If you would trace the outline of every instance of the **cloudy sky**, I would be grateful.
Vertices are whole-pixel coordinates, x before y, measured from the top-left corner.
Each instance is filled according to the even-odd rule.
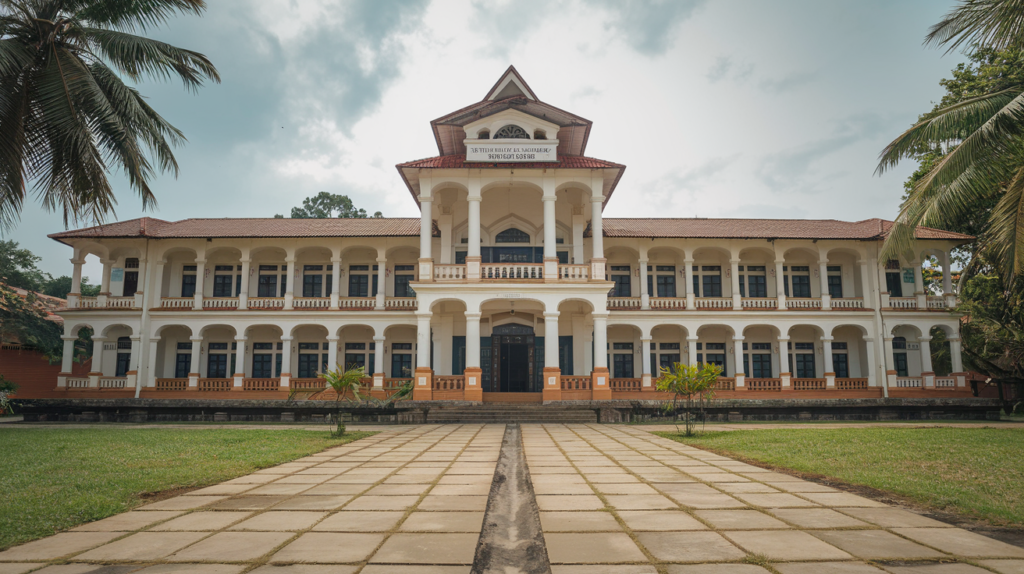
[[[628,165],[605,216],[743,217],[859,219],[895,216],[905,177],[916,167],[909,163],[882,177],[872,175],[880,149],[941,97],[939,82],[963,57],[920,45],[928,27],[950,8],[952,0],[743,1],[739,0],[579,0],[564,2],[537,0],[213,0],[204,18],[180,17],[150,35],[208,55],[224,78],[192,95],[174,83],[149,82],[140,86],[157,110],[186,133],[189,143],[177,151],[182,174],[154,182],[160,207],[147,215],[172,220],[193,217],[272,217],[320,191],[348,194],[358,206],[390,216],[417,216],[419,211],[393,168],[398,163],[437,154],[428,121],[480,99],[509,64],[514,64],[542,100],[594,121],[587,155]],[[70,249],[44,237],[63,228],[60,218],[28,203],[19,226],[7,235],[45,258],[42,267],[53,274],[70,274]],[[118,220],[143,216],[138,200],[115,173],[119,193]],[[100,267],[91,260],[85,273],[98,280]]]

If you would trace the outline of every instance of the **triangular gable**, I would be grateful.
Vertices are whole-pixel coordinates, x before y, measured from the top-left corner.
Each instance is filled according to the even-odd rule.
[[[517,96],[524,96],[532,100],[537,101],[538,99],[523,79],[518,73],[514,66],[510,66],[507,70],[485,97],[483,101],[492,101]]]

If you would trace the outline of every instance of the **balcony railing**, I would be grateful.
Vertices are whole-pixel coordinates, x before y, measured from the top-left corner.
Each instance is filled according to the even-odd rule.
[[[607,309],[623,310],[636,309],[641,309],[641,302],[640,298],[626,297],[608,297]]]
[[[735,378],[729,377],[718,377],[715,387],[715,390],[722,391],[730,391],[735,390]]]
[[[651,309],[666,310],[686,310],[686,298],[673,298],[667,297],[665,298],[650,298],[650,305]]]
[[[369,309],[373,309],[376,304],[376,299],[373,297],[343,297],[339,299],[339,308],[342,309],[358,310]]]
[[[300,391],[318,391],[327,388],[327,384],[326,380],[318,378],[290,378],[289,385],[291,390]]]
[[[188,378],[158,378],[156,381],[156,391],[186,391],[188,387]]]
[[[249,299],[247,304],[249,309],[261,309],[272,310],[283,309],[285,302],[283,297],[257,297]]]
[[[544,266],[540,264],[501,263],[503,264],[481,264],[481,278],[485,280],[539,280],[543,279]]]
[[[239,299],[236,297],[212,297],[208,298],[203,298],[202,305],[204,309],[236,309],[239,304]]]
[[[296,297],[293,301],[293,308],[298,309],[329,309],[330,305],[330,297]]]
[[[890,308],[895,309],[905,309],[909,310],[913,309],[917,309],[917,301],[915,297],[890,297],[889,302]]]
[[[837,378],[835,382],[837,390],[864,390],[868,388],[868,379],[864,378]]]
[[[89,388],[89,378],[69,377],[66,380],[66,388]]]
[[[825,390],[827,387],[827,380],[823,378],[822,379],[814,378],[794,378],[791,382],[794,391],[820,390]]]
[[[243,389],[247,391],[275,391],[280,389],[280,378],[245,378],[243,381]]]
[[[716,297],[704,297],[695,299],[697,309],[732,309],[732,298]]]
[[[590,269],[590,265],[568,264],[559,264],[558,269],[559,279],[566,281],[585,282],[589,280]]]
[[[588,376],[578,376],[564,375],[560,377],[561,391],[591,390],[592,379]]]
[[[200,378],[198,381],[198,391],[230,391],[233,383],[233,380],[229,378]]]
[[[450,281],[464,281],[467,277],[466,264],[455,265],[451,264],[440,264],[434,266],[434,280],[439,282]]]
[[[416,310],[417,306],[417,299],[414,297],[390,297],[386,299],[385,306],[387,310]]]
[[[836,298],[831,300],[831,305],[833,309],[864,309],[865,307],[863,298]]]
[[[776,298],[758,297],[742,298],[742,307],[745,309],[777,309],[778,305],[778,301]]]
[[[786,298],[786,305],[788,309],[820,309],[822,306],[822,302],[820,298]]]
[[[460,391],[464,389],[464,376],[460,375],[456,376],[436,376],[432,377],[432,391]]]
[[[779,378],[745,378],[745,384],[748,390],[753,391],[781,391],[782,385],[782,380]]]
[[[896,377],[896,387],[901,388],[920,388],[922,385],[922,377]]]
[[[642,379],[634,378],[613,378],[609,380],[609,385],[612,391],[641,391]]]
[[[101,377],[99,380],[99,388],[121,389],[125,388],[127,383],[127,378],[123,377]]]
[[[937,377],[934,379],[935,387],[956,387],[956,379],[952,377]]]
[[[947,304],[944,296],[927,296],[927,308],[930,310],[943,310],[947,308]]]

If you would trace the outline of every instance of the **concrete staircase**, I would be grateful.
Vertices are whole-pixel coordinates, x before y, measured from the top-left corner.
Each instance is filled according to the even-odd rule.
[[[598,423],[597,411],[590,408],[576,408],[555,405],[494,403],[486,404],[476,405],[430,406],[426,419],[426,423],[507,423],[511,422],[526,423]]]

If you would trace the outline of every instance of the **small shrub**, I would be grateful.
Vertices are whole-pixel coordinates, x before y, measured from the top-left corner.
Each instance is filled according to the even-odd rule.
[[[680,401],[682,398],[684,406],[683,419],[686,436],[693,436],[698,418],[693,411],[694,406],[698,407],[699,417],[703,421],[705,407],[714,397],[718,377],[723,370],[716,365],[710,364],[698,365],[684,365],[676,362],[672,368],[662,368],[660,377],[657,382],[657,390],[673,393],[673,401],[670,407],[673,414],[678,414]],[[665,404],[668,412],[669,405]]]
[[[13,414],[14,412],[10,397],[12,395],[16,392],[19,386],[12,381],[7,380],[0,374],[0,415]]]

